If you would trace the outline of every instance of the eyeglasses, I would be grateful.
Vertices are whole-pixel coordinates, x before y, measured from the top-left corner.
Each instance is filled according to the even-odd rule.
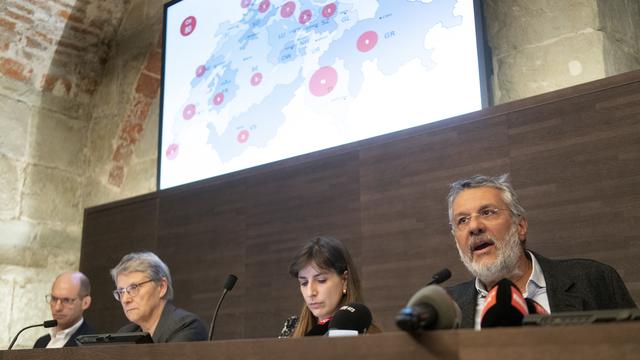
[[[74,298],[59,298],[50,294],[46,294],[48,295],[45,295],[46,302],[50,304],[51,305],[55,305],[58,301],[64,306],[68,306],[72,305],[75,301],[79,299],[78,297]]]
[[[477,213],[473,213],[469,215],[459,216],[454,219],[454,223],[452,225],[456,231],[461,231],[466,230],[469,226],[471,220],[473,216],[477,216],[486,222],[493,222],[497,220],[500,213],[500,211],[508,210],[510,209],[503,209],[487,207],[480,209]]]
[[[143,285],[147,283],[154,281],[150,279],[151,280],[144,281],[139,283],[135,283],[130,285],[125,288],[120,288],[113,291],[114,296],[117,301],[121,301],[123,294],[124,296],[125,291],[129,296],[134,297],[138,294],[139,294],[141,285]]]

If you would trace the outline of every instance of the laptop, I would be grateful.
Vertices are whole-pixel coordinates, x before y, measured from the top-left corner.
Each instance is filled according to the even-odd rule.
[[[152,343],[154,342],[151,336],[148,332],[130,332],[128,333],[117,333],[95,334],[81,335],[76,338],[76,343],[80,346],[107,345],[137,344]]]

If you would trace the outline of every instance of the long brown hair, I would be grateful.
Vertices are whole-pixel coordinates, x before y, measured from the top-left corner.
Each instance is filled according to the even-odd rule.
[[[342,242],[332,237],[323,236],[319,236],[308,242],[294,258],[289,267],[289,273],[292,277],[297,278],[299,273],[303,268],[312,263],[322,270],[333,271],[339,276],[346,276],[347,281],[346,294],[343,293],[340,301],[338,307],[351,303],[363,303],[359,277],[349,252]],[[304,301],[297,325],[291,337],[301,337],[315,325],[317,324],[318,320],[311,312]]]

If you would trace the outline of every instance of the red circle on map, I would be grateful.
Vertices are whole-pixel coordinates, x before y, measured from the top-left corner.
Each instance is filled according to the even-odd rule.
[[[328,18],[334,15],[336,11],[337,7],[335,3],[331,3],[324,6],[322,10],[322,15],[327,18]]]
[[[287,3],[283,4],[283,5],[280,10],[280,16],[284,18],[288,18],[294,14],[296,8],[296,4],[292,1],[288,1]]]
[[[251,77],[250,81],[251,85],[256,86],[260,84],[262,80],[263,76],[261,72],[255,72]]]
[[[224,100],[224,94],[223,92],[219,92],[214,96],[212,100],[213,104],[217,106],[221,104]]]
[[[326,66],[317,70],[312,76],[309,82],[309,86],[310,92],[314,95],[319,97],[324,96],[330,93],[335,87],[337,83],[338,77],[337,71],[332,67]]]
[[[269,9],[270,5],[270,1],[268,0],[264,0],[262,1],[261,1],[258,7],[258,11],[261,13],[263,13],[267,11]]]
[[[371,50],[376,46],[378,39],[378,34],[374,31],[367,31],[360,36],[357,41],[357,47],[359,51],[363,52],[367,52]]]
[[[195,73],[197,77],[201,77],[205,72],[206,71],[206,67],[203,65],[199,65],[201,66],[198,66]]]
[[[165,153],[166,157],[170,160],[174,160],[177,156],[178,155],[179,145],[174,143],[168,146]]]
[[[307,23],[311,20],[312,16],[312,14],[311,10],[307,9],[301,12],[298,18],[298,22],[303,25]]]
[[[189,120],[193,118],[195,114],[196,110],[196,108],[194,104],[189,104],[185,106],[183,110],[183,119],[185,120]]]
[[[195,30],[197,21],[195,17],[194,16],[190,16],[186,18],[185,18],[182,23],[180,27],[180,31],[181,35],[186,36],[190,35]]]
[[[250,134],[248,130],[242,130],[238,133],[237,137],[237,141],[242,144],[247,142]]]
[[[243,8],[247,8],[251,5],[252,1],[253,0],[241,0],[241,7]]]

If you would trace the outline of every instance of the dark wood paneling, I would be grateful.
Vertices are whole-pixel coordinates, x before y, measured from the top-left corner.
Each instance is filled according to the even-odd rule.
[[[156,194],[150,194],[104,206],[96,207],[85,211],[80,264],[80,269],[90,278],[92,285],[92,305],[85,314],[86,318],[99,329],[107,332],[116,331],[127,322],[120,305],[111,294],[115,286],[109,272],[119,262],[123,255],[131,251],[156,250],[158,201]]]
[[[640,241],[635,227],[640,219],[640,72],[634,72],[507,104],[423,126],[128,200],[86,210],[81,267],[93,280],[95,304],[88,317],[100,328],[111,330],[124,321],[117,304],[108,297],[113,285],[107,273],[124,253],[145,248],[155,251],[170,265],[174,279],[177,305],[191,310],[209,322],[228,272],[240,277],[235,289],[228,294],[216,324],[217,339],[268,337],[277,335],[285,317],[298,312],[302,302],[295,281],[288,276],[287,269],[291,257],[312,235],[327,234],[341,238],[350,249],[361,272],[367,303],[383,328],[394,329],[393,316],[406,300],[440,268],[449,267],[454,274],[451,283],[468,279],[448,229],[446,198],[449,182],[478,173],[493,175],[509,172],[530,218],[529,246],[550,257],[588,257],[608,263],[619,271],[636,300],[640,302],[640,269],[635,259],[640,256]]]

